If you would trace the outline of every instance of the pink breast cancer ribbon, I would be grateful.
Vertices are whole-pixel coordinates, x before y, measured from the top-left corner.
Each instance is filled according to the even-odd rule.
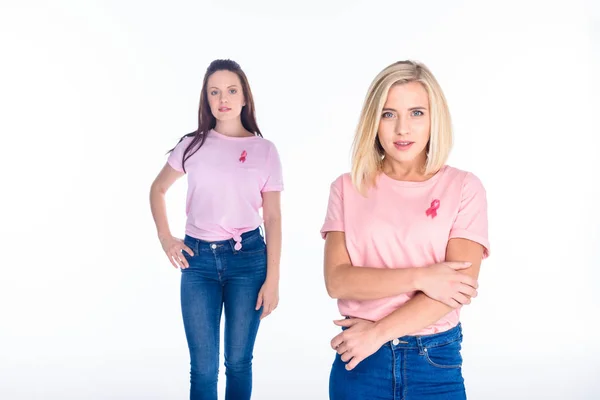
[[[429,216],[431,216],[433,218],[437,216],[437,210],[439,209],[440,205],[440,201],[437,199],[436,199],[432,201],[430,208],[429,207],[426,211],[426,215]]]
[[[244,163],[246,160],[247,152],[244,150],[241,154],[240,158],[239,159],[240,162]]]

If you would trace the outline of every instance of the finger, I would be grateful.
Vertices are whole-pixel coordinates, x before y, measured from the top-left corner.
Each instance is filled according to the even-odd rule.
[[[349,349],[340,356],[342,357],[340,357],[342,361],[347,363],[348,362],[354,357],[352,349]]]
[[[263,304],[263,293],[261,289],[258,296],[256,305],[255,310],[259,310]]]
[[[177,269],[178,269],[178,265],[174,262],[173,258],[169,255],[168,254],[168,258],[171,264]]]
[[[349,319],[334,320],[334,324],[340,326],[345,327],[349,327],[355,325],[358,321],[358,319],[349,318]]]
[[[263,311],[260,317],[261,319],[265,317],[270,314],[271,314],[271,304],[268,300],[264,300],[263,303]]]
[[[347,343],[343,342],[336,348],[336,352],[341,355],[348,351],[349,349]]]
[[[461,293],[458,293],[453,296],[454,300],[455,300],[462,305],[465,305],[470,304],[471,300],[470,298],[466,296]]]
[[[477,296],[477,290],[469,285],[464,284],[460,286],[459,291],[461,293],[472,298]]]
[[[459,262],[452,261],[448,262],[444,262],[444,264],[455,270],[459,270],[467,268],[471,266],[473,264],[470,262]]]
[[[178,256],[180,263],[183,267],[184,268],[188,268],[189,266],[189,264],[186,258],[185,257],[184,253],[181,251],[179,251],[178,254]]]
[[[345,336],[344,337],[344,332],[342,332],[334,337],[331,341],[331,346],[335,351],[339,345],[344,342]]]
[[[184,246],[182,250],[186,251],[190,256],[194,256],[194,254],[192,250],[187,246]]]
[[[271,314],[272,310],[270,308],[266,308],[262,315],[261,315],[260,319],[263,320],[261,319],[265,318]]]
[[[443,300],[443,303],[454,309],[458,308],[462,305],[456,301],[456,300],[452,298],[448,298]]]
[[[175,255],[171,254],[170,257],[171,261],[175,263],[176,267],[177,268],[181,268],[181,265],[179,264],[179,260],[176,254]]]
[[[180,265],[182,269],[188,268],[187,267],[187,261],[181,250],[179,250],[175,252],[175,259],[178,265]]]
[[[356,356],[355,358],[354,356],[350,362],[346,364],[346,370],[350,371],[351,370],[355,368],[358,364],[364,360],[364,357]]]
[[[472,287],[476,289],[478,288],[478,283],[477,279],[465,274],[462,274],[461,278],[460,279],[461,282]]]

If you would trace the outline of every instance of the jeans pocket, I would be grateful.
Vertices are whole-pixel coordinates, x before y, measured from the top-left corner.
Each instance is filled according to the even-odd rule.
[[[266,244],[262,236],[258,236],[252,238],[252,239],[242,243],[242,248],[238,252],[243,255],[260,254],[266,254]]]
[[[430,365],[438,368],[453,369],[461,368],[462,364],[461,345],[461,340],[458,339],[449,343],[438,346],[430,347],[425,347],[423,350],[424,357]]]

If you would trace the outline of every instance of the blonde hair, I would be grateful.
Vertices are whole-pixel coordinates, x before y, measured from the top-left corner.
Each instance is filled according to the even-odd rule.
[[[429,69],[422,63],[409,60],[400,61],[390,65],[380,72],[370,85],[362,110],[360,120],[355,134],[352,151],[352,162],[351,175],[354,186],[364,195],[369,187],[374,186],[377,175],[382,171],[384,151],[376,139],[382,111],[391,86],[413,82],[420,82],[427,91],[430,105],[430,136],[424,174],[433,174],[440,170],[446,162],[452,146],[452,131],[450,114],[444,94],[439,84]]]

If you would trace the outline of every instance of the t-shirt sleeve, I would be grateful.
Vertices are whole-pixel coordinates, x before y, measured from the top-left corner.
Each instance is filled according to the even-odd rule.
[[[283,181],[282,167],[279,155],[277,149],[275,145],[271,144],[267,158],[267,178],[265,183],[261,191],[262,192],[283,191],[284,188]]]
[[[481,244],[484,248],[483,259],[489,257],[490,247],[488,239],[487,197],[485,189],[482,183],[475,175],[468,173],[463,182],[460,204],[458,214],[451,229],[449,239],[456,238],[464,238]]]
[[[175,147],[168,157],[167,161],[172,168],[179,172],[184,172],[183,165],[182,167],[183,161],[183,154],[192,139],[189,137],[184,137]]]
[[[325,239],[328,232],[333,231],[338,231],[345,232],[344,221],[343,192],[343,177],[340,177],[331,184],[327,210],[325,221],[320,231],[323,239]]]

